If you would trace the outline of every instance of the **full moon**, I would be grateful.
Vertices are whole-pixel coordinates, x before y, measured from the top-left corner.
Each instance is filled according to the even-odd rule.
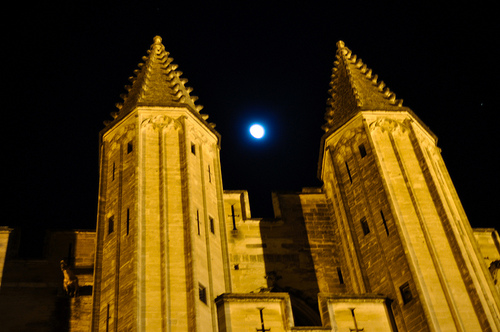
[[[262,138],[264,136],[265,132],[264,128],[260,125],[259,124],[255,124],[251,126],[249,130],[251,135],[255,138],[258,139]]]

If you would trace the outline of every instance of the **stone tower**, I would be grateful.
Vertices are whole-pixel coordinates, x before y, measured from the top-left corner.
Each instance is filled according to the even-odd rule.
[[[192,89],[185,86],[186,81],[165,50],[160,37],[155,37],[154,42],[134,76],[118,112],[113,114],[114,120],[108,123],[100,136],[100,179],[92,326],[94,331],[216,331],[216,319],[215,296],[229,291],[229,276],[225,275],[227,260],[219,151],[220,136],[206,120],[209,116],[200,114],[201,106],[195,106],[196,97],[189,95]]]
[[[319,170],[331,212],[336,236],[340,240],[342,251],[342,272],[345,277],[348,291],[357,294],[371,293],[385,294],[392,299],[392,310],[398,331],[496,331],[500,329],[499,300],[480,254],[470,226],[436,144],[438,139],[409,108],[405,107],[375,74],[341,42],[339,42],[331,84],[331,97],[328,102]]]

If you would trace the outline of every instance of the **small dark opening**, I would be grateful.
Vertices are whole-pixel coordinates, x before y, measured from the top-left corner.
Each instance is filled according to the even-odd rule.
[[[127,153],[131,153],[133,150],[133,143],[131,142],[130,141],[127,145]]]
[[[111,318],[110,315],[110,306],[111,305],[107,304],[106,322],[106,332],[110,331],[109,330],[109,319]]]
[[[215,226],[214,219],[211,217],[209,217],[210,227],[211,232],[214,234],[215,234]]]
[[[362,144],[358,146],[359,152],[360,152],[361,158],[365,157],[367,154],[366,150],[363,144]]]
[[[386,220],[382,210],[380,210],[380,212],[383,224],[387,235],[389,235],[389,232]]]
[[[114,230],[114,217],[110,217],[108,220],[108,234],[111,234]]]
[[[340,267],[337,267],[337,271],[339,282],[340,284],[344,284],[344,281],[341,269]]]
[[[126,224],[126,235],[129,235],[130,223],[130,210],[128,209],[127,208]]]
[[[231,214],[233,226],[233,230],[237,230],[236,223],[236,219],[235,219],[236,217],[235,212],[234,205],[231,205]]]
[[[350,170],[347,162],[345,162],[346,169],[349,177],[350,182],[352,185],[352,178]]]
[[[198,209],[196,213],[197,229],[198,235],[202,234],[201,233],[200,220],[199,216],[199,212]]]
[[[406,304],[412,300],[412,294],[408,282],[407,282],[401,286],[400,287],[400,291],[403,301],[404,304]]]
[[[370,231],[367,220],[366,221],[366,217],[363,217],[360,221],[364,235],[366,235],[371,232]]]
[[[206,304],[207,302],[206,292],[206,288],[201,284],[199,284],[199,297],[200,301],[201,301]]]

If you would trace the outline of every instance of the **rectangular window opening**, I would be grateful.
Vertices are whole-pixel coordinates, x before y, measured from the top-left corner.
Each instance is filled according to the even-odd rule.
[[[132,141],[128,143],[127,146],[127,153],[131,153],[133,150],[133,145]]]
[[[207,298],[206,289],[203,285],[199,283],[199,298],[203,303],[207,304]]]
[[[362,158],[364,158],[367,154],[365,147],[363,144],[360,144],[358,147],[361,157]]]
[[[112,180],[116,179],[115,178],[116,169],[116,165],[114,161],[113,163],[112,168]]]
[[[215,234],[215,223],[213,218],[211,217],[209,217],[210,227],[210,229],[211,233]]]
[[[210,184],[212,181],[212,177],[210,165],[208,165],[208,180]]]
[[[113,216],[108,219],[108,234],[111,234],[114,230],[114,216]]]
[[[193,155],[196,155],[196,145],[193,143],[191,143],[191,151]]]
[[[413,298],[412,295],[408,282],[407,282],[401,286],[400,287],[400,292],[403,300],[403,304],[405,304],[409,303],[412,299]]]
[[[351,185],[353,181],[352,182],[352,178],[350,170],[347,162],[345,162],[346,169],[349,177],[349,178]]]
[[[370,234],[370,231],[368,223],[366,217],[363,217],[360,221],[362,227],[363,233],[366,236],[369,232]]]

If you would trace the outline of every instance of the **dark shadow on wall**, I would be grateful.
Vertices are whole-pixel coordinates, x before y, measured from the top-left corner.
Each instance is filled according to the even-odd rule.
[[[276,219],[263,219],[260,224],[260,228],[263,244],[264,259],[268,288],[261,291],[265,292],[287,292],[290,296],[295,326],[322,326],[318,305],[318,298],[319,288],[307,235],[300,198],[297,194],[280,194],[273,198],[279,201],[280,210],[277,214]]]
[[[0,329],[7,331],[69,331],[71,314],[70,310],[71,298],[63,291],[63,276],[58,260],[49,259],[46,255],[41,254],[39,259],[20,257],[19,253],[26,252],[18,246],[23,242],[18,238],[22,235],[14,230],[11,234],[7,248],[6,257],[0,289]],[[42,253],[42,246],[37,250]],[[68,241],[75,240],[68,237]]]

